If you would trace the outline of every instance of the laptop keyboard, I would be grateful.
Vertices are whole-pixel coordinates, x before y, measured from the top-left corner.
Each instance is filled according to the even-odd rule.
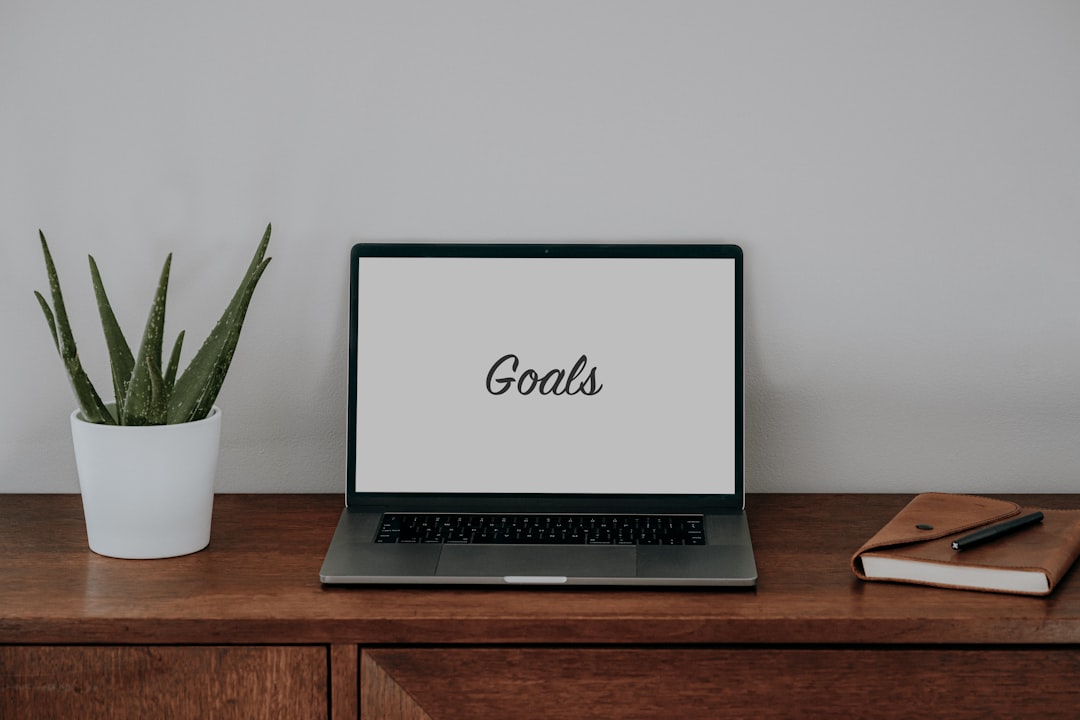
[[[384,515],[376,539],[380,543],[527,544],[674,545],[705,545],[703,515],[597,515],[447,514],[414,514],[396,513]]]

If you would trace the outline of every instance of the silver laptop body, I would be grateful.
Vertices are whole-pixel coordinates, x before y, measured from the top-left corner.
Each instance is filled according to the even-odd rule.
[[[347,488],[345,506],[319,576],[326,584],[754,586],[757,574],[744,508],[743,333],[743,258],[739,246],[721,244],[509,244],[363,243],[352,248]],[[388,517],[436,523],[515,516],[517,522],[642,522],[643,516],[701,517],[702,544],[682,545],[544,541],[474,542],[462,535],[386,543]]]

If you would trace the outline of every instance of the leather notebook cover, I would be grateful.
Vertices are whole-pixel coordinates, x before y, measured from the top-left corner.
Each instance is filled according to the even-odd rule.
[[[925,493],[917,496],[861,547],[851,558],[851,567],[856,576],[865,580],[897,581],[951,588],[1038,595],[1048,595],[1067,572],[1080,553],[1080,510],[1042,510],[1045,518],[1040,523],[974,548],[958,551],[951,548],[954,540],[976,529],[999,522],[1031,510],[1008,501],[978,496],[942,493]]]

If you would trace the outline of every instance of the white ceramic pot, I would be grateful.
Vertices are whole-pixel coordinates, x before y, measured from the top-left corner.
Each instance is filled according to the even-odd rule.
[[[155,426],[116,426],[87,423],[78,410],[71,414],[72,435],[90,550],[109,557],[140,559],[173,557],[198,551],[208,546],[221,427],[221,412],[216,406],[207,418],[195,422]]]

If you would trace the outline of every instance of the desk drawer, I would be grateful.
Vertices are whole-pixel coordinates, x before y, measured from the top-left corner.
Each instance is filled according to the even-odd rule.
[[[551,719],[708,717],[763,718],[809,717],[876,718],[948,717],[954,718],[1076,717],[1080,704],[1080,648],[963,649],[874,647],[796,648],[592,649],[465,648],[453,649],[364,649],[361,658],[361,716],[365,718],[428,718],[435,720],[534,717]]]
[[[0,718],[43,718],[76,717],[84,719],[167,718],[326,718],[328,714],[328,667],[326,646],[286,647],[208,647],[106,646],[60,647],[0,646]]]

